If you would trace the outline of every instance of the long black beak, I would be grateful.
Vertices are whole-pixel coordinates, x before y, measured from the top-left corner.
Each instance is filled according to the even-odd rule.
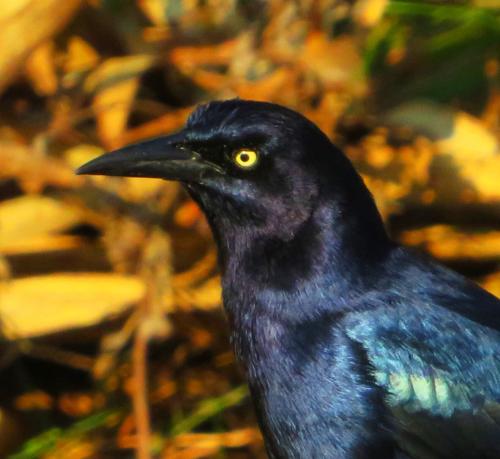
[[[224,171],[215,164],[203,160],[199,154],[183,146],[182,135],[176,134],[170,136],[162,137],[125,147],[92,160],[77,169],[76,173],[79,174],[136,177],[163,178],[169,180],[176,180],[189,182],[201,180],[207,174],[211,172],[220,174]]]

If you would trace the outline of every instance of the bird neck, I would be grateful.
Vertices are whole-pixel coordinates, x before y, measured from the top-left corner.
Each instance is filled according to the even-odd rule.
[[[385,231],[381,218],[369,193],[362,184],[361,190],[343,198],[330,199],[327,193],[317,200],[301,219],[287,217],[288,212],[262,226],[250,228],[225,227],[223,236],[214,229],[219,249],[226,308],[231,316],[238,317],[248,313],[248,303],[257,304],[267,314],[279,319],[309,320],[324,309],[340,308],[344,300],[363,290],[374,277],[379,264],[387,255],[392,245]],[[325,296],[336,301],[324,301]],[[322,296],[323,301],[313,301]],[[308,308],[303,307],[307,300]]]

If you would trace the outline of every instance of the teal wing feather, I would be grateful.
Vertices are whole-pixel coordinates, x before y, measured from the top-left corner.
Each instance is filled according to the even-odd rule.
[[[500,458],[500,333],[453,312],[434,305],[399,304],[392,307],[382,306],[369,312],[353,314],[346,319],[346,329],[349,337],[364,346],[376,382],[386,394],[386,401],[396,420],[401,447],[412,457],[429,459],[442,458]]]

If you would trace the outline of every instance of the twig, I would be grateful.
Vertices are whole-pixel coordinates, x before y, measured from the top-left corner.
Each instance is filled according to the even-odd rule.
[[[144,251],[141,266],[142,276],[147,285],[145,299],[139,304],[139,323],[136,333],[132,352],[133,374],[135,385],[132,397],[134,415],[137,433],[137,459],[151,459],[151,431],[148,400],[147,373],[147,352],[148,344],[151,339],[163,339],[168,335],[170,328],[165,316],[165,307],[171,306],[172,298],[171,275],[171,252],[170,241],[167,235],[158,229],[153,229],[150,235],[148,243]]]
[[[137,459],[151,459],[150,449],[151,441],[150,419],[147,395],[147,354],[148,338],[146,334],[139,328],[135,336],[133,348],[133,376],[135,383],[135,388],[132,397],[134,416],[136,422],[137,436]]]
[[[20,353],[26,355],[42,360],[43,360],[90,373],[96,361],[92,358],[75,352],[62,349],[58,347],[28,340],[23,340],[18,343],[17,349]]]

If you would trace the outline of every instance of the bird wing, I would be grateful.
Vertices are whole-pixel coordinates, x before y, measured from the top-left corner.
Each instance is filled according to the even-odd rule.
[[[496,330],[480,324],[451,310],[435,304],[414,302],[394,298],[383,301],[377,300],[375,307],[363,308],[363,312],[352,313],[346,319],[346,331],[349,337],[363,346],[372,367],[374,379],[384,392],[386,401],[397,421],[399,440],[402,446],[413,458],[500,458],[500,333]]]

